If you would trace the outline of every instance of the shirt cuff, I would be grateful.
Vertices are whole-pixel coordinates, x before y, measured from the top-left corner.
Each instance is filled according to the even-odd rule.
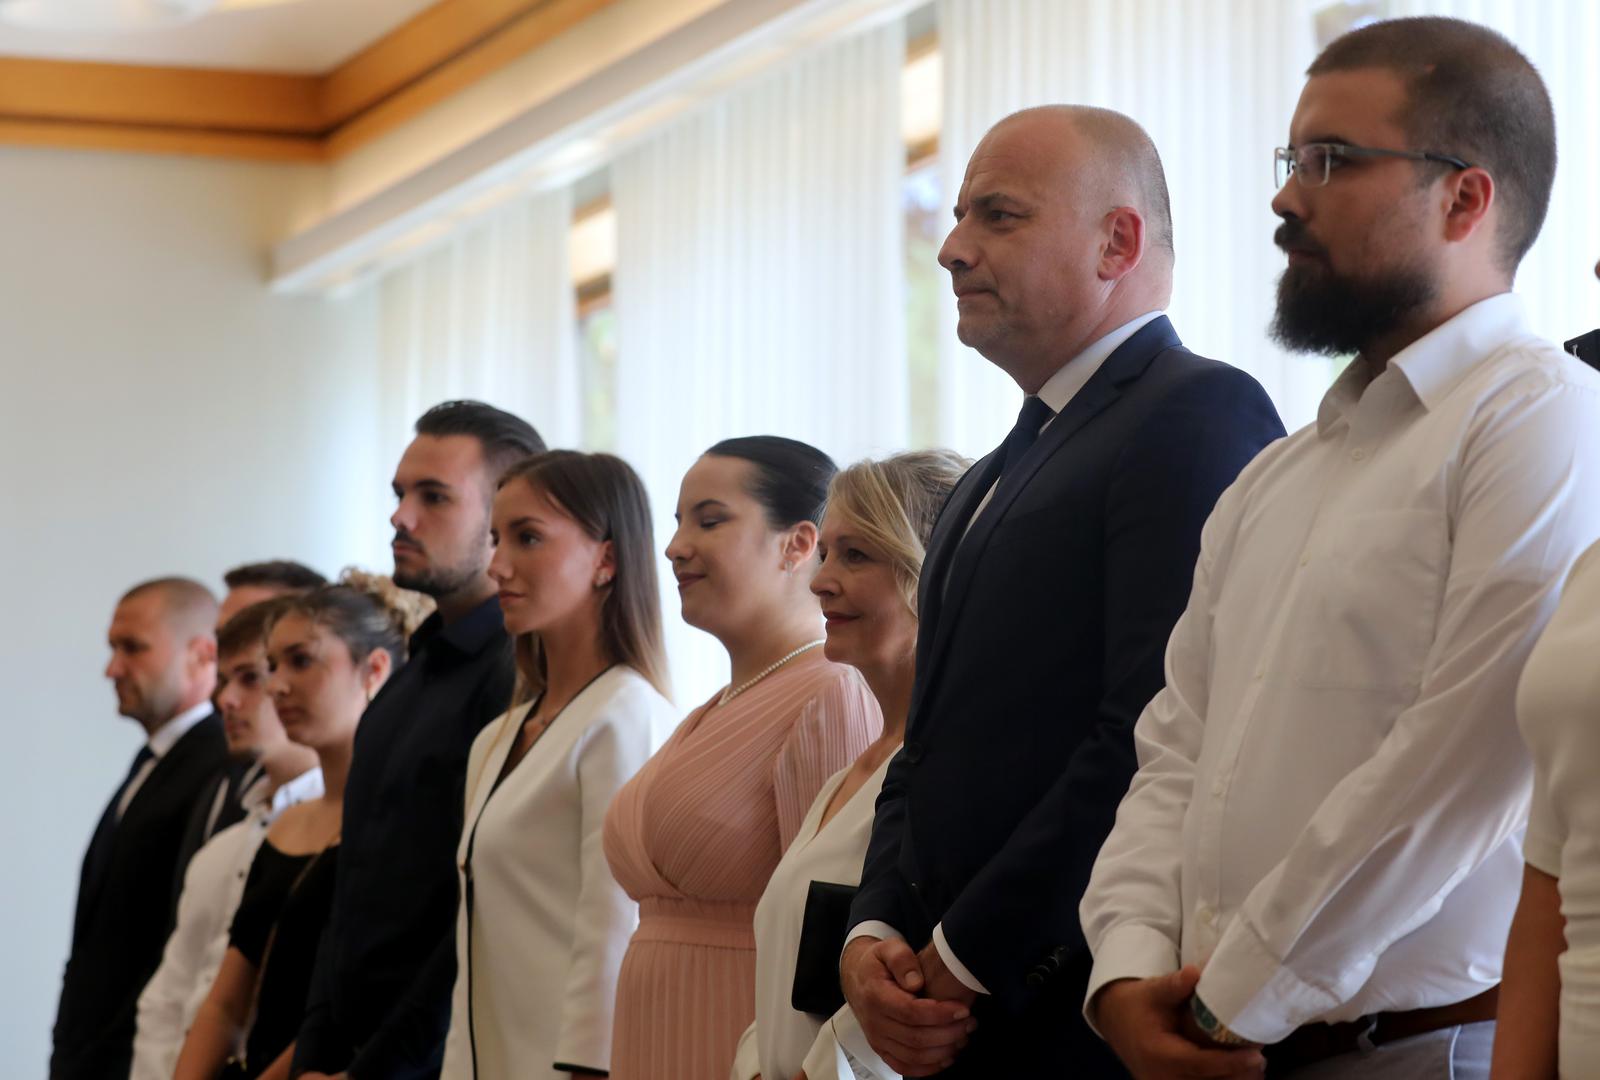
[[[1306,983],[1273,955],[1245,918],[1236,918],[1205,968],[1195,992],[1220,1022],[1240,1037],[1264,1045],[1279,1042],[1303,1024],[1316,1019],[1342,1003],[1335,992]]]
[[[1177,971],[1181,965],[1181,955],[1176,945],[1162,932],[1146,924],[1126,923],[1113,928],[1103,939],[1096,950],[1083,1008],[1084,1018],[1097,1035],[1101,1033],[1095,1024],[1094,1011],[1095,998],[1104,987],[1113,981],[1159,977]]]
[[[934,947],[944,964],[957,979],[968,989],[987,996],[989,992],[977,978],[956,956],[948,943],[940,922],[932,931],[932,940]]]

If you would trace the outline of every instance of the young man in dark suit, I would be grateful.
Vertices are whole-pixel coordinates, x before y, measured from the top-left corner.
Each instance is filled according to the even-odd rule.
[[[931,540],[921,584],[917,671],[906,741],[884,784],[840,976],[872,1047],[906,1075],[1118,1077],[1125,1074],[1077,1013],[1091,963],[1076,913],[1092,864],[1134,770],[1132,723],[1162,684],[1164,643],[1188,596],[1202,525],[1220,491],[1283,428],[1265,392],[1245,373],[1188,352],[1162,312],[1170,298],[1173,257],[1170,209],[1159,157],[1145,132],[1125,116],[1105,110],[1059,106],[1022,112],[996,125],[972,156],[941,257],[958,298],[960,338],[1013,378],[1026,396],[1017,424],[1002,446],[969,471],[946,506]]]
[[[54,1030],[50,1074],[52,1080],[100,1080],[127,1075],[130,1065],[138,994],[158,964],[170,925],[173,876],[181,873],[180,850],[184,829],[201,791],[226,760],[225,737],[209,700],[216,682],[215,599],[203,585],[185,578],[164,578],[134,587],[118,604],[108,635],[112,656],[105,673],[114,682],[121,714],[139,722],[148,739],[107,807],[88,847],[81,875],[72,942]]]

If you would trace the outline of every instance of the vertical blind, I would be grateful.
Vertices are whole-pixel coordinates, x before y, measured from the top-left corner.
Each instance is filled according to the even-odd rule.
[[[900,187],[905,162],[898,131],[904,32],[898,21],[816,49],[732,90],[621,154],[612,167],[612,198],[618,225],[614,301],[617,319],[617,448],[642,473],[654,504],[658,548],[671,536],[679,480],[698,455],[721,438],[753,434],[783,434],[824,448],[842,465],[860,456],[901,448],[908,437]],[[726,678],[726,662],[715,642],[682,626],[670,573],[663,589],[669,651],[680,705],[695,705]]]

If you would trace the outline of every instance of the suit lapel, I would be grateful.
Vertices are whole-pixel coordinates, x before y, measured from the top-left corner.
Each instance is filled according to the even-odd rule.
[[[1146,325],[1113,352],[1093,377],[1076,393],[995,490],[992,500],[962,537],[961,529],[973,511],[968,508],[945,542],[953,549],[947,560],[948,581],[939,592],[937,623],[932,627],[932,643],[924,654],[919,634],[918,670],[929,672],[929,679],[918,679],[919,692],[930,680],[944,654],[984,550],[999,523],[1037,471],[1095,417],[1123,394],[1125,386],[1140,377],[1157,354],[1181,343],[1167,318],[1163,316]],[[984,483],[969,505],[973,509],[992,482]],[[923,695],[915,692],[911,713],[915,716]],[[998,452],[985,459],[986,465]]]
[[[165,754],[158,758],[118,820],[114,813],[124,787],[120,787],[113,796],[91,842],[85,862],[81,891],[81,906],[87,910],[98,897],[111,866],[119,837],[140,820],[159,800],[159,793],[172,776],[183,769],[189,759],[203,748],[208,730],[220,724],[214,710],[189,729]]]

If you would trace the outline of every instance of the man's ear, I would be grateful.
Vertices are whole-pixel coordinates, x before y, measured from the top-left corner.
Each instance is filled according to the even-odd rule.
[[[1142,262],[1147,241],[1145,222],[1138,210],[1131,206],[1114,207],[1103,220],[1104,236],[1098,271],[1101,280],[1118,281],[1134,271]]]
[[[1495,202],[1496,190],[1493,178],[1484,168],[1472,167],[1458,172],[1449,177],[1445,189],[1445,239],[1454,242],[1462,242],[1468,239],[1483,225]]]

